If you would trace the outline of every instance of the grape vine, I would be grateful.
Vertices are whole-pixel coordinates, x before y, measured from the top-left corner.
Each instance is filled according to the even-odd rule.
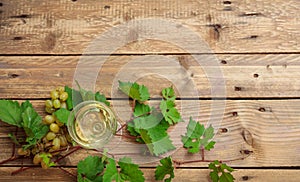
[[[125,157],[120,159],[116,162],[114,158],[110,158],[103,154],[102,157],[94,156],[89,156],[78,163],[77,168],[77,176],[63,169],[59,164],[61,160],[82,148],[74,143],[69,134],[66,127],[69,117],[72,117],[71,112],[74,106],[82,101],[91,100],[96,100],[104,103],[110,107],[110,104],[103,95],[98,92],[95,93],[82,89],[79,85],[78,91],[67,86],[63,87],[58,87],[50,92],[50,99],[45,101],[45,110],[46,114],[43,119],[35,110],[30,102],[26,101],[20,104],[18,102],[9,100],[0,100],[0,120],[8,124],[21,128],[25,131],[26,137],[25,141],[16,137],[17,130],[9,135],[13,142],[13,147],[12,156],[8,159],[0,161],[0,164],[26,157],[31,157],[34,165],[40,165],[44,170],[54,166],[75,177],[79,182],[88,181],[145,181],[144,176],[138,165],[134,164],[130,158]],[[147,87],[138,83],[124,82],[119,81],[119,90],[132,99],[132,115],[133,119],[125,123],[119,130],[126,130],[125,134],[120,135],[117,130],[116,136],[131,138],[135,142],[144,143],[147,147],[148,153],[154,156],[159,156],[175,149],[168,133],[169,127],[175,125],[179,122],[184,122],[175,104],[176,97],[174,89],[171,87],[163,89],[161,93],[162,97],[158,108],[150,107],[146,102],[151,98]],[[179,166],[183,164],[201,162],[209,163],[208,168],[212,171],[208,174],[213,182],[230,182],[235,180],[231,173],[235,171],[224,163],[234,160],[221,161],[219,160],[206,160],[204,154],[205,150],[209,151],[214,148],[216,142],[212,140],[214,135],[214,128],[211,126],[205,127],[191,117],[187,126],[185,135],[182,136],[181,141],[189,154],[201,153],[201,159],[190,161],[178,161],[173,159],[169,156],[161,159],[155,170],[155,179],[170,182],[175,176],[174,170]],[[12,173],[15,174],[28,169],[31,167],[24,167]],[[15,156],[16,146],[19,147]],[[76,103],[74,103],[74,95],[76,98]],[[241,160],[245,158],[234,159]]]

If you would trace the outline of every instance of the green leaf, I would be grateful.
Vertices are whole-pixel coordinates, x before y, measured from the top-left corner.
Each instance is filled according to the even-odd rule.
[[[133,115],[136,117],[139,117],[147,115],[150,113],[151,109],[149,106],[149,105],[138,103],[140,102],[136,102],[135,105],[134,111]]]
[[[24,102],[22,102],[21,107],[21,112],[24,112],[25,111],[27,107],[29,107],[33,108],[32,104],[27,100]]]
[[[100,157],[96,156],[89,156],[84,159],[77,164],[77,169],[78,175],[80,175],[82,179],[92,181],[96,181],[95,179],[103,179],[97,176],[104,171],[104,164]]]
[[[136,83],[127,82],[123,82],[119,81],[119,90],[120,90],[125,94],[131,98],[140,102],[142,102],[148,100],[150,96],[148,89],[148,88],[143,85],[140,85]]]
[[[175,149],[175,147],[170,139],[168,134],[165,129],[162,125],[158,125],[154,127],[147,130],[143,129],[140,130],[140,133],[143,140],[146,144],[148,148],[150,153],[153,155],[158,156],[167,152]]]
[[[17,101],[5,100],[0,100],[0,120],[1,120],[6,123],[9,124],[19,127],[22,127],[22,115],[21,117],[22,112],[21,108],[18,102]]]
[[[140,134],[139,135],[139,130],[135,129],[134,124],[133,122],[128,122],[127,125],[127,131],[129,131],[130,135],[135,136],[139,136]]]
[[[62,123],[67,124],[69,117],[72,117],[70,120],[74,119],[74,115],[72,114],[71,116],[71,111],[68,110],[64,108],[60,108],[60,109],[54,112],[54,114],[58,120]]]
[[[114,180],[117,182],[121,181],[121,179],[116,166],[115,160],[114,160],[110,158],[108,160],[108,164],[106,165],[106,169],[103,176],[103,182],[110,182]]]
[[[163,165],[159,165],[156,167],[155,174],[155,179],[158,180],[162,180],[166,177],[165,176],[169,174],[170,176],[163,181],[168,182],[169,182],[175,177],[174,173],[174,169],[172,160],[170,156],[160,160],[160,163]]]
[[[52,155],[49,153],[40,153],[39,155],[42,159],[42,161],[47,165],[45,166],[50,167],[55,166],[55,163],[51,161]]]
[[[67,86],[65,86],[65,90],[68,94],[68,97],[66,101],[67,106],[68,110],[70,110],[71,111],[75,106],[83,101],[82,97],[79,91],[73,89]]]
[[[106,104],[108,106],[110,106],[110,102],[108,102],[105,96],[106,95],[101,94],[98,92],[96,92],[95,95],[95,100]]]
[[[68,110],[70,110],[70,111],[78,104],[84,101],[93,100],[94,100],[105,103],[108,106],[110,106],[110,103],[109,103],[104,95],[99,93],[100,92],[93,93],[92,91],[88,91],[83,89],[78,85],[79,89],[80,89],[79,91],[72,89],[67,86],[65,86],[65,90],[68,94],[69,97],[67,98],[66,102]]]
[[[205,146],[205,150],[206,150],[210,151],[213,147],[214,149],[214,146],[216,142],[215,141],[211,141]]]
[[[216,160],[216,161],[210,163],[209,165],[209,169],[211,169],[210,176],[213,182],[232,182],[236,179],[232,176],[231,172],[235,171],[230,167],[223,163],[220,163],[220,162]]]
[[[218,173],[213,171],[214,172],[210,172],[210,177],[213,182],[218,182],[219,178]]]
[[[204,126],[190,118],[189,124],[188,124],[187,128],[187,132],[184,137],[183,135],[182,137],[182,141],[184,145],[184,147],[188,149],[188,152],[192,153],[196,153],[199,152],[201,147],[204,147],[205,150],[209,150],[213,148],[216,142],[210,140],[213,138],[214,134],[214,130],[212,126],[210,126],[206,129],[205,130]]]
[[[164,117],[167,122],[171,125],[175,124],[181,121],[181,117],[179,112],[178,111],[175,107],[175,105],[174,101],[170,100],[162,100],[160,104],[160,108]]]
[[[137,131],[141,129],[143,129],[147,130],[157,126],[158,125],[159,125],[163,118],[162,114],[154,111],[149,115],[141,117],[139,117],[133,120],[134,126],[136,130]]]
[[[227,173],[222,173],[222,174],[219,179],[220,181],[221,182],[233,182],[235,178],[231,175],[233,174]]]
[[[38,140],[39,140],[46,135],[49,130],[49,128],[48,126],[43,124],[41,116],[39,116],[37,112],[31,107],[27,107],[25,111],[22,114],[22,119],[23,121],[22,126],[27,136],[26,141],[27,143],[28,141],[29,145],[26,145],[25,148],[28,148],[36,144]]]
[[[144,182],[145,180],[144,175],[143,177],[143,172],[140,170],[138,165],[132,163],[131,159],[130,158],[124,157],[125,158],[121,158],[118,163],[120,167],[121,168],[120,173],[121,178],[125,181],[140,182]]]
[[[170,88],[166,88],[162,90],[162,95],[165,100],[169,100],[174,101],[176,98],[174,90],[172,87],[168,87]]]

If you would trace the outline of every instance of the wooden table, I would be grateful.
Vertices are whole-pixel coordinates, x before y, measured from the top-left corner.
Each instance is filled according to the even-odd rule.
[[[128,36],[130,43],[112,52],[95,52],[90,56],[97,57],[109,56],[101,72],[103,76],[101,80],[97,80],[96,88],[111,99],[112,82],[118,72],[129,62],[150,55],[159,55],[162,60],[172,58],[189,76],[178,84],[173,86],[178,90],[183,89],[191,80],[200,94],[198,98],[188,94],[179,96],[177,101],[179,109],[184,102],[197,102],[201,104],[201,112],[193,107],[188,108],[192,116],[200,113],[197,119],[201,122],[206,122],[209,118],[214,97],[211,93],[211,86],[205,72],[196,63],[192,56],[197,55],[217,56],[218,64],[209,66],[221,68],[223,76],[214,79],[225,79],[226,105],[220,128],[226,128],[228,132],[218,132],[216,148],[206,154],[207,158],[225,160],[243,157],[247,151],[250,155],[244,160],[233,161],[229,164],[237,170],[233,173],[237,181],[300,181],[300,172],[297,168],[300,164],[300,32],[300,2],[296,0],[275,0],[231,1],[169,0],[135,1],[101,0],[56,0],[50,1],[30,0],[0,0],[0,98],[19,100],[30,99],[40,114],[44,115],[44,100],[49,98],[49,92],[57,86],[72,85],[75,68],[86,49],[96,37],[116,26],[143,18],[158,18],[178,23],[199,35],[208,45],[212,51],[201,50],[197,52],[189,52],[169,42],[157,40],[139,40],[139,32],[133,31]],[[46,170],[39,168],[33,168],[13,176],[9,174],[23,166],[32,166],[30,160],[18,160],[0,166],[0,181],[75,181],[72,177],[57,168]],[[206,162],[181,165],[175,171],[175,181],[208,181],[208,171]],[[149,87],[152,97],[158,97],[161,88],[172,85],[170,80],[154,75],[142,77],[136,76],[139,82]],[[0,122],[0,161],[10,157],[12,146],[7,134],[14,131],[13,127]],[[76,164],[86,152],[81,151],[68,157],[65,162],[65,169],[72,173],[76,174]],[[185,148],[181,148],[173,155],[173,159],[184,160],[198,159],[199,155],[187,155]],[[152,64],[159,65],[162,70],[167,70],[176,77],[178,68],[158,61]],[[154,163],[143,167],[147,181],[153,181]],[[141,65],[127,70],[128,74],[132,74],[147,67]],[[129,102],[124,98],[124,106]],[[169,32],[165,32],[164,36],[168,37]],[[87,65],[87,71],[92,65]],[[205,60],[208,64],[210,59]]]

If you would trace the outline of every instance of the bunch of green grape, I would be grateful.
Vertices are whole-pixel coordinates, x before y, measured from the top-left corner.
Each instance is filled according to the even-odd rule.
[[[50,94],[51,99],[45,101],[45,110],[47,114],[44,118],[43,121],[44,124],[49,125],[49,131],[36,146],[30,149],[25,150],[21,148],[17,150],[19,155],[27,156],[34,155],[33,159],[33,163],[37,165],[41,164],[42,168],[46,169],[49,167],[42,158],[41,156],[50,156],[52,157],[60,154],[60,149],[66,148],[72,144],[72,140],[68,132],[66,127],[63,122],[59,121],[54,114],[55,111],[61,108],[66,108],[66,103],[64,102],[68,99],[68,94],[63,87],[57,87],[56,89],[51,91]]]
[[[56,89],[51,91],[50,94],[51,100],[46,100],[45,105],[45,110],[48,114],[52,114],[54,112],[58,109],[60,108],[64,108],[67,109],[66,101],[68,97],[68,93],[66,92],[64,87],[57,87]]]

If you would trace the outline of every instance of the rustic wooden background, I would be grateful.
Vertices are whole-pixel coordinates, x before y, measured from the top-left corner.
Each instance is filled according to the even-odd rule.
[[[36,109],[43,115],[44,100],[49,97],[49,91],[59,85],[67,85],[71,86],[76,65],[87,47],[97,36],[112,27],[132,20],[151,17],[166,18],[180,23],[196,32],[206,41],[217,57],[226,82],[226,106],[221,128],[227,128],[227,132],[218,134],[216,138],[218,142],[216,148],[207,154],[207,158],[232,159],[244,156],[243,151],[250,151],[250,156],[244,160],[231,162],[230,165],[238,170],[233,174],[238,181],[300,181],[300,154],[300,12],[300,0],[234,0],[230,1],[214,0],[89,0],[54,0],[50,1],[34,0],[0,0],[0,99],[32,100]],[[199,101],[203,107],[199,120],[205,122],[209,117],[211,100],[210,87],[204,72],[200,70],[187,52],[169,43],[151,40],[143,41],[138,40],[119,49],[109,57],[103,70],[104,78],[98,81],[97,89],[110,96],[112,80],[122,66],[137,57],[157,54],[167,57],[175,57],[185,70],[191,73],[191,78],[202,95],[198,98],[194,98],[187,94],[180,97]],[[0,166],[0,181],[75,181],[56,167],[46,171],[39,168],[34,168],[13,176],[9,174],[21,166],[32,166],[29,160],[10,162]],[[175,172],[175,181],[208,181],[207,164],[195,163],[180,166]],[[0,122],[0,161],[11,156],[11,144],[7,135],[16,129]],[[152,96],[157,96],[161,88],[171,84],[166,80],[156,77],[149,77],[138,80],[151,88]],[[87,152],[81,151],[65,159],[65,168],[71,172],[75,172],[77,163]],[[199,155],[189,156],[184,149],[179,149],[172,157],[179,160],[196,159]],[[148,181],[153,181],[154,164],[144,166],[143,170]],[[94,56],[104,56],[109,52],[97,52]],[[165,70],[172,70],[173,66],[161,65]],[[142,67],[128,69],[129,74]],[[190,100],[178,100],[178,106],[185,102]],[[198,112],[191,106],[191,115]],[[185,80],[177,87],[185,87]],[[200,51],[192,54],[208,54]]]

